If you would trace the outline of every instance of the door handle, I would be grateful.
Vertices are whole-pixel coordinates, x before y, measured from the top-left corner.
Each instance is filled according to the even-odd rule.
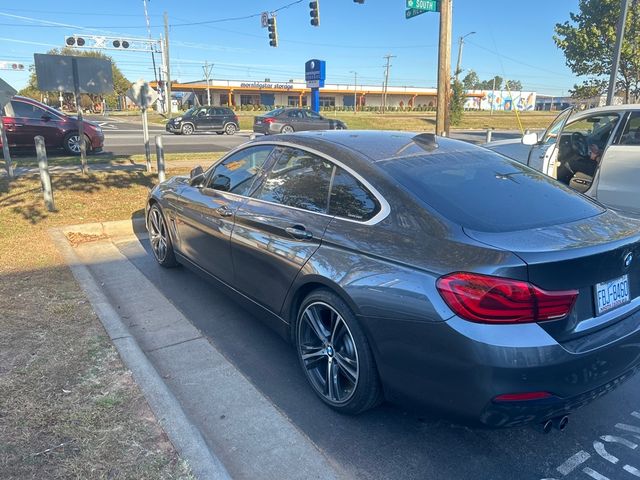
[[[233,213],[231,210],[230,211],[226,205],[223,205],[219,207],[214,210],[222,217],[229,217],[233,215]]]
[[[308,240],[313,238],[313,234],[305,229],[305,226],[297,225],[292,227],[287,227],[285,230],[288,234],[297,239]]]

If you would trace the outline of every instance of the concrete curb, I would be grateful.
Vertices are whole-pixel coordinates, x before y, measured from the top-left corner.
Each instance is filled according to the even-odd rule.
[[[133,234],[142,234],[146,233],[145,219],[142,217],[134,217],[128,220],[84,224],[62,227],[60,230],[65,236],[71,233],[78,233],[86,235],[93,235],[110,237],[125,236]]]
[[[64,234],[72,231],[87,234],[99,235],[116,232],[120,234],[133,233],[141,225],[144,232],[144,220],[136,218],[130,221],[89,224],[81,227],[77,226],[65,229],[51,229],[49,233],[55,245],[64,255],[76,279],[83,289],[125,364],[132,372],[146,399],[163,428],[183,459],[187,461],[196,477],[205,479],[231,480],[230,476],[223,464],[209,449],[200,431],[189,420],[178,401],[157,372],[105,295],[86,266],[82,263],[67,240]]]

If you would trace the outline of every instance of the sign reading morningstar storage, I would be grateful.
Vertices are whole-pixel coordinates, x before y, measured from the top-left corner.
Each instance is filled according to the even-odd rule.
[[[305,63],[305,79],[307,88],[320,88],[324,87],[326,75],[326,65],[325,61],[320,60],[316,59],[312,59]]]

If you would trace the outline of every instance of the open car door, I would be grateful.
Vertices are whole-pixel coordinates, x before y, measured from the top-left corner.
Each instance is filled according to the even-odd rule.
[[[530,151],[527,165],[552,177],[555,170],[555,163],[557,158],[558,144],[562,131],[574,109],[573,107],[569,107],[561,112],[547,129],[542,137],[537,143],[533,145]]]

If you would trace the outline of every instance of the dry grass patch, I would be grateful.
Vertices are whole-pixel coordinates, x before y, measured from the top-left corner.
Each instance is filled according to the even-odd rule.
[[[10,182],[0,178],[0,349],[0,477],[9,479],[40,478],[171,479],[192,477],[188,467],[179,457],[159,426],[130,373],[123,365],[87,300],[47,235],[49,227],[69,224],[130,218],[142,209],[153,177],[141,172],[116,171],[89,175],[65,174],[53,177],[58,212],[47,212],[44,208],[37,177],[22,177]],[[81,242],[94,238],[79,237],[71,240]]]

